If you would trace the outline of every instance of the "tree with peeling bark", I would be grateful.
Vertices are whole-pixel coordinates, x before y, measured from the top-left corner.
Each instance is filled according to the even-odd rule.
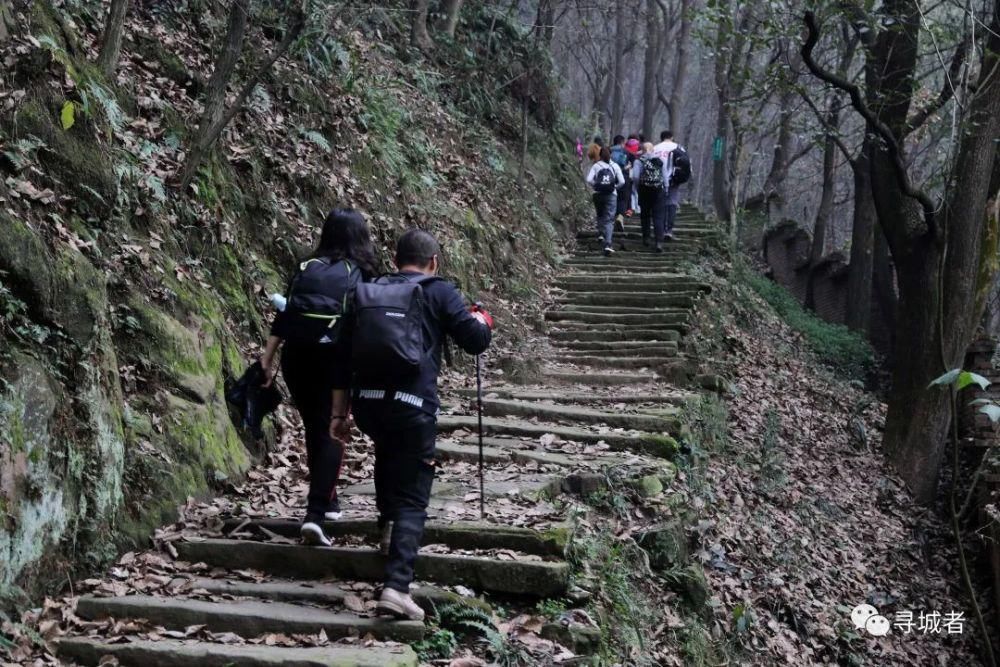
[[[991,2],[986,16],[970,17],[989,26],[977,55],[978,81],[962,102],[961,130],[954,159],[941,195],[936,199],[914,184],[908,169],[906,137],[927,113],[927,108],[913,110],[919,39],[924,28],[917,0],[891,0],[882,7],[883,21],[870,53],[872,77],[864,88],[818,64],[814,51],[821,36],[821,26],[812,12],[804,16],[808,34],[802,49],[804,62],[815,76],[850,97],[851,104],[875,133],[869,158],[873,201],[897,270],[899,293],[894,359],[884,442],[892,462],[920,502],[930,502],[935,495],[949,420],[946,394],[927,390],[928,383],[945,371],[961,365],[996,269],[997,245],[997,137],[1000,132],[1000,80],[994,75],[1000,65],[1000,1]]]
[[[104,75],[109,78],[113,75],[119,60],[125,20],[129,5],[129,0],[112,0],[106,20],[102,38],[102,42],[98,58],[98,65]]]
[[[226,106],[226,93],[243,50],[249,18],[249,0],[235,0],[230,7],[227,27],[222,46],[206,90],[205,105],[199,121],[198,129],[182,168],[179,187],[186,193],[199,168],[226,126],[240,110],[254,88],[267,71],[288,51],[304,27],[305,15],[301,0],[289,0],[286,10],[284,34],[281,41],[275,48],[256,68],[240,89],[232,103]]]
[[[460,18],[461,11],[464,4],[464,0],[445,0],[444,16],[441,25],[441,31],[450,38],[454,39]]]
[[[433,43],[428,30],[428,19],[430,0],[413,0],[411,6],[411,10],[413,14],[411,29],[410,42],[412,46],[422,51],[428,51],[432,48]]]

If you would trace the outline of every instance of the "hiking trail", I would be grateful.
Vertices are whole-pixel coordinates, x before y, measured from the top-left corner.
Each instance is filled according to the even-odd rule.
[[[486,381],[484,392],[486,517],[479,521],[475,387],[443,387],[438,446],[439,461],[424,542],[418,559],[416,600],[429,612],[458,601],[486,611],[494,601],[582,597],[566,552],[574,528],[559,494],[587,495],[601,490],[609,465],[634,471],[635,485],[663,488],[660,480],[676,473],[671,462],[682,426],[679,415],[695,389],[718,389],[721,381],[710,375],[697,375],[683,353],[689,314],[707,286],[682,269],[717,231],[699,212],[687,207],[677,219],[677,238],[661,255],[640,250],[638,219],[628,220],[623,238],[631,251],[602,258],[589,227],[555,282],[556,303],[547,311],[549,349],[541,351],[543,381],[533,386]],[[265,463],[253,469],[246,482],[213,502],[185,506],[179,523],[156,531],[154,550],[125,554],[104,578],[77,582],[75,613],[64,613],[65,635],[57,642],[60,658],[94,666],[110,655],[122,665],[268,665],[415,666],[420,662],[411,645],[425,637],[426,625],[374,617],[374,585],[382,576],[372,483],[364,443],[349,445],[346,478],[357,481],[339,490],[346,518],[323,526],[334,542],[332,549],[299,545],[298,536],[303,500],[299,446],[287,436]],[[590,618],[568,616],[539,629],[553,661],[571,662],[594,652],[600,641],[600,630]],[[677,386],[693,375],[693,387]]]

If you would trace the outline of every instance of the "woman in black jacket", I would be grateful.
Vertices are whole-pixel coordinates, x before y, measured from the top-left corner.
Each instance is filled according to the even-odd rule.
[[[377,266],[369,228],[362,214],[355,210],[337,208],[326,217],[317,249],[299,265],[290,283],[285,309],[277,314],[260,361],[269,383],[274,376],[273,363],[275,353],[283,345],[281,369],[293,401],[302,417],[310,478],[306,514],[301,530],[302,538],[309,544],[329,546],[330,542],[322,530],[322,521],[339,519],[342,515],[336,491],[345,445],[330,433],[346,433],[351,369],[347,337],[339,335],[342,324],[340,320],[354,285],[377,276]]]

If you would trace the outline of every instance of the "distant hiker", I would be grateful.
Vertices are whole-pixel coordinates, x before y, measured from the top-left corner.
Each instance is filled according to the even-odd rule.
[[[583,145],[579,135],[576,140],[576,153],[578,160],[582,165],[584,154]]]
[[[625,181],[617,190],[615,221],[620,232],[624,232],[624,219],[630,208],[632,187],[631,172],[631,163],[632,159],[626,148],[625,137],[621,135],[616,135],[613,140],[613,145],[610,150],[611,160],[618,166],[622,173]]]
[[[650,243],[654,212],[657,205],[657,200],[663,187],[662,172],[662,161],[653,155],[653,143],[645,142],[639,155],[633,164],[633,181],[636,185],[637,196],[640,214],[642,237],[643,246],[649,246]]]
[[[384,585],[376,610],[381,614],[420,621],[425,614],[409,595],[409,586],[414,577],[414,565],[422,539],[435,470],[436,415],[439,408],[437,382],[446,335],[470,355],[484,352],[490,343],[493,319],[484,311],[471,312],[454,285],[436,276],[439,266],[440,246],[428,232],[410,229],[397,240],[395,262],[398,272],[358,286],[351,332],[352,346],[354,414],[358,427],[374,441],[376,502],[382,534],[381,548],[386,557]]]
[[[634,134],[625,144],[625,149],[628,154],[628,164],[625,173],[626,178],[629,182],[629,201],[625,213],[625,217],[631,218],[639,209],[636,184],[632,176],[634,168],[634,162],[638,158],[641,151],[641,146]]]
[[[603,251],[606,257],[613,254],[613,232],[614,218],[617,205],[617,190],[624,185],[625,179],[618,165],[612,161],[610,150],[606,146],[600,150],[599,160],[594,163],[585,180],[593,189],[593,200],[595,208],[597,230],[604,247]]]
[[[673,229],[679,202],[679,183],[674,185],[675,160],[683,153],[685,161],[687,155],[679,145],[673,141],[673,134],[668,130],[661,132],[661,142],[653,147],[648,157],[641,161],[638,170],[638,179],[646,188],[647,201],[652,203],[652,220],[655,237],[655,252],[663,252],[662,244],[664,239],[674,240]],[[648,245],[648,237],[644,228],[644,243]]]
[[[277,314],[260,361],[269,385],[274,375],[273,362],[275,354],[282,344],[281,369],[293,401],[301,416],[305,432],[306,462],[310,473],[306,513],[301,529],[302,538],[307,544],[328,546],[330,542],[322,530],[323,521],[340,519],[341,511],[336,488],[344,453],[343,440],[347,437],[350,376],[350,350],[342,319],[350,307],[351,293],[358,284],[377,275],[375,255],[368,226],[363,216],[353,209],[337,208],[325,220],[317,249],[298,266],[289,284],[285,309]]]

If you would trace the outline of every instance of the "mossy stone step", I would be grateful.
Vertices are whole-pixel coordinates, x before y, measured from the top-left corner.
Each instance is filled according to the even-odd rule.
[[[602,322],[589,322],[559,321],[551,325],[551,331],[556,332],[621,332],[625,333],[637,331],[663,331],[683,332],[687,327],[674,324],[666,324],[654,322],[622,322],[610,320]]]
[[[588,356],[584,354],[576,355],[563,354],[552,357],[551,360],[555,362],[600,368],[615,369],[650,369],[654,370],[675,362],[675,356],[661,356],[657,357],[635,356],[624,357],[616,356]]]
[[[519,496],[530,499],[536,499],[559,493],[561,486],[561,478],[549,475],[541,475],[525,473],[512,480],[485,480],[483,489],[487,498]],[[435,482],[431,499],[444,501],[453,500],[460,500],[469,492],[478,491],[478,485],[470,479],[467,485],[457,482]],[[349,485],[340,491],[342,496],[358,495],[375,497],[377,491],[373,482]]]
[[[567,545],[568,531],[561,527],[554,527],[544,531],[476,521],[447,522],[430,520],[425,525],[422,544],[441,544],[454,549],[483,550],[501,548],[543,556],[562,556]],[[343,519],[324,522],[323,527],[326,535],[334,538],[348,536],[360,536],[374,543],[380,538],[381,532],[374,519]],[[231,518],[224,521],[224,531],[228,533],[245,524],[250,528],[259,527],[282,536],[295,538],[299,536],[300,521],[291,518],[245,519]]]
[[[583,274],[573,273],[553,282],[556,288],[568,291],[589,291],[596,292],[619,291],[630,293],[674,293],[679,292],[698,293],[711,291],[711,287],[707,284],[696,280],[679,277],[675,274],[658,274],[655,280],[639,278],[635,276],[622,277],[611,274]]]
[[[579,466],[581,461],[571,455],[544,451],[536,449],[537,444],[532,445],[532,448],[522,448],[515,446],[520,442],[516,440],[484,437],[484,454],[488,452],[502,452],[502,457],[499,462],[513,462],[525,464],[536,463],[540,465],[552,465],[570,468]],[[437,443],[437,454],[441,456],[443,447],[447,449],[444,458],[474,463],[478,462],[478,439],[470,438],[458,443]],[[598,457],[589,461],[601,460],[609,464],[618,462],[618,458],[606,457]],[[564,488],[564,481],[561,477],[559,481],[560,488]],[[486,445],[487,440],[491,441],[495,445]],[[501,443],[498,447],[495,443]]]
[[[483,421],[484,433],[492,435],[509,435],[517,437],[539,438],[546,434],[553,434],[563,439],[588,444],[606,443],[612,450],[627,451],[635,451],[665,458],[671,458],[676,454],[677,444],[673,437],[649,433],[630,434],[618,432],[609,432],[601,433],[589,430],[543,423],[536,423],[487,417]],[[438,431],[449,431],[461,429],[473,431],[477,428],[477,417],[446,415],[438,418]]]
[[[61,658],[87,667],[106,663],[107,657],[114,658],[117,664],[123,667],[328,667],[417,667],[419,661],[413,649],[407,646],[364,647],[360,646],[330,646],[315,648],[294,648],[260,645],[239,645],[192,641],[130,639],[127,643],[105,643],[95,639],[68,637],[58,640],[57,653]]]
[[[165,598],[142,595],[103,598],[84,596],[77,601],[76,614],[91,621],[106,618],[125,619],[144,619],[168,629],[181,630],[191,626],[204,625],[211,632],[232,632],[244,638],[250,638],[269,633],[302,634],[317,634],[322,630],[331,638],[371,635],[381,640],[416,641],[422,638],[425,630],[423,623],[408,621],[401,622],[378,617],[363,617],[350,613],[336,612],[315,607],[276,602],[245,600],[226,602],[211,602],[194,599]]]
[[[332,576],[339,578],[378,581],[384,576],[384,559],[375,549],[338,547],[311,547],[260,542],[219,539],[208,539],[196,542],[180,542],[175,544],[182,558],[191,562],[204,562],[213,566],[234,569],[256,569],[277,576],[301,579],[321,579]],[[462,585],[476,590],[498,593],[544,597],[558,596],[564,593],[568,584],[569,566],[565,562],[501,561],[484,557],[429,553],[423,553],[416,559],[416,578],[448,585]]]
[[[592,392],[581,392],[550,390],[526,390],[518,388],[490,387],[483,390],[485,395],[498,398],[528,401],[561,401],[565,403],[600,404],[643,404],[684,406],[699,396],[694,393],[628,393],[596,394]],[[469,397],[476,397],[476,389],[452,389],[448,393]],[[503,447],[496,444],[500,439],[487,439],[493,447]]]
[[[593,305],[587,304],[573,304],[557,303],[555,308],[569,311],[588,313],[603,313],[628,315],[659,314],[673,315],[683,317],[690,313],[691,308],[676,307],[670,306],[659,307],[646,305],[646,306]]]
[[[679,427],[679,420],[620,412],[609,412],[571,405],[543,403],[539,402],[488,398],[483,400],[484,412],[492,416],[517,416],[542,419],[548,421],[553,421],[607,425],[613,427],[644,431],[661,432],[672,432]]]
[[[573,291],[557,298],[556,303],[563,305],[587,305],[633,307],[660,307],[691,308],[695,302],[692,294],[636,294],[618,292],[598,293],[578,291]]]
[[[586,251],[578,253],[566,261],[565,265],[570,268],[576,268],[586,266],[625,266],[650,269],[655,270],[662,267],[669,267],[676,264],[679,259],[693,259],[697,254],[691,250],[674,249],[665,251],[661,253],[647,252],[629,252],[625,251],[617,252],[610,256],[605,256],[599,252]]]
[[[637,374],[633,373],[612,373],[574,372],[562,370],[548,370],[543,371],[544,377],[551,383],[567,385],[598,386],[616,386],[620,385],[631,386],[640,386],[660,381],[659,376],[654,373]]]
[[[667,242],[674,244],[686,242],[695,242],[720,236],[716,230],[706,230],[702,228],[688,228],[682,229],[674,227],[675,240]],[[624,233],[616,228],[613,233],[613,239],[618,240],[624,238],[635,241],[641,241],[643,237],[641,231],[641,227],[626,226]],[[592,241],[596,240],[596,230],[593,232],[578,232],[577,237],[577,241]]]
[[[561,352],[584,352],[588,353],[607,352],[617,357],[630,356],[660,357],[665,356],[677,356],[678,348],[676,342],[652,341],[621,341],[617,342],[595,341],[559,342],[557,350]]]
[[[572,321],[587,323],[609,323],[621,325],[633,324],[652,325],[650,324],[670,325],[682,330],[686,329],[687,315],[683,313],[673,313],[651,310],[641,313],[592,312],[576,309],[572,310],[562,310],[546,311],[545,316],[546,320],[555,322]]]
[[[612,341],[618,341],[631,344],[677,342],[680,338],[680,333],[674,329],[665,329],[661,330],[632,328],[628,329],[620,328],[611,330],[555,330],[548,333],[551,339],[560,343],[589,342],[607,343],[613,345]]]
[[[584,274],[608,274],[617,277],[627,276],[630,278],[656,280],[672,275],[670,269],[676,268],[678,264],[691,262],[695,256],[674,257],[662,262],[662,273],[660,273],[661,267],[657,265],[640,265],[636,263],[607,263],[603,257],[596,257],[591,260],[584,260],[567,268],[577,270]]]

